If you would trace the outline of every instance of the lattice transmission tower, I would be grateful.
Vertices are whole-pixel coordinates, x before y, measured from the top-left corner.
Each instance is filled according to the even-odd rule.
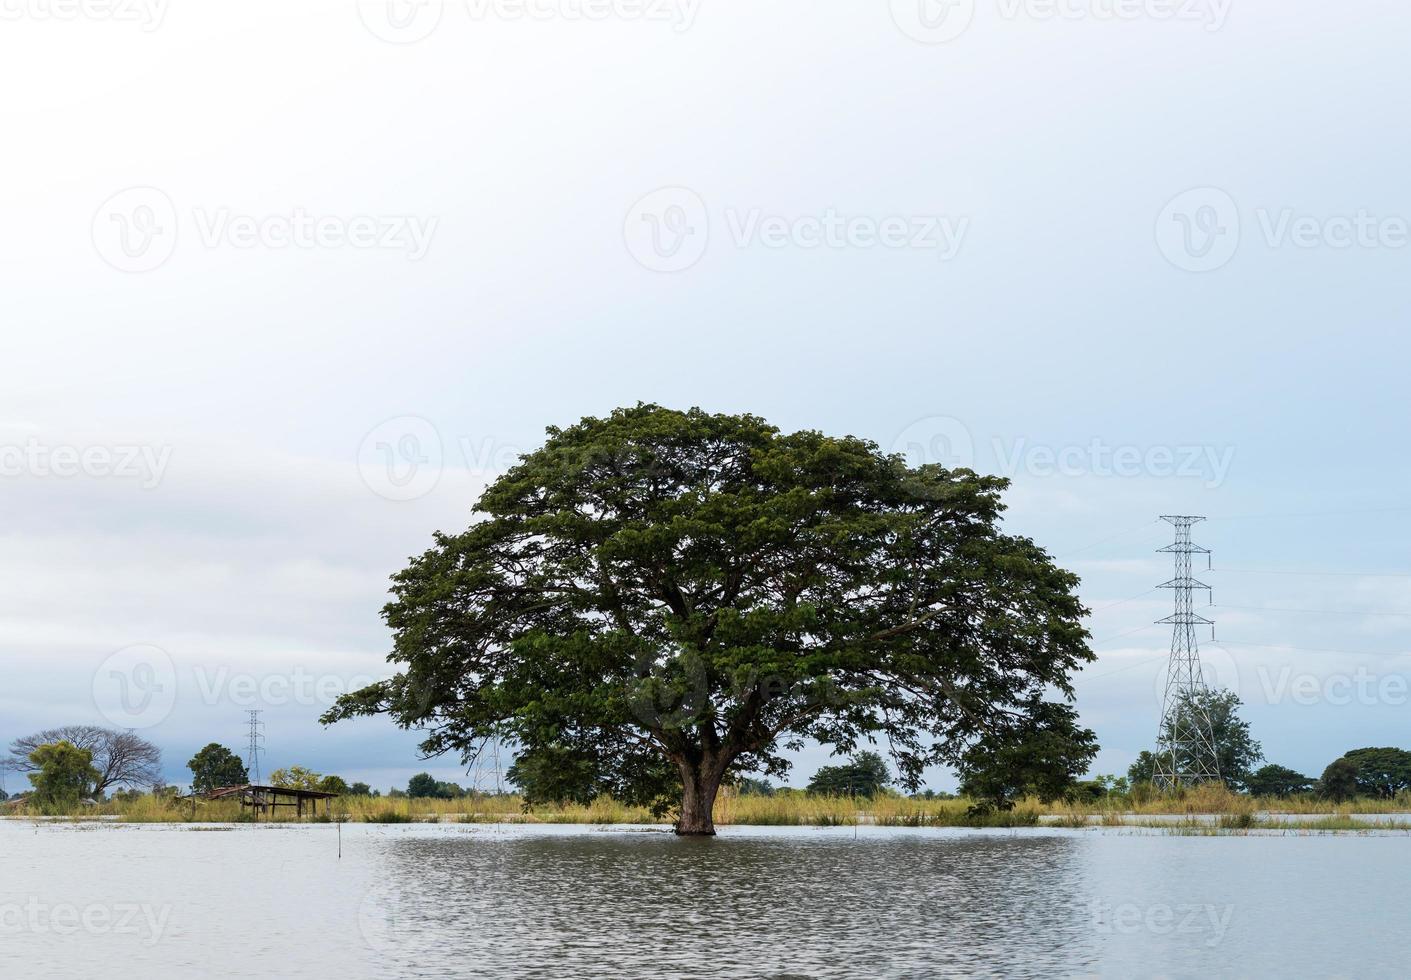
[[[497,738],[484,739],[475,755],[472,773],[472,789],[478,795],[498,795],[503,792],[503,773],[501,757],[501,740]]]
[[[1208,691],[1202,671],[1195,627],[1209,625],[1214,633],[1214,622],[1194,612],[1193,593],[1197,588],[1211,591],[1211,587],[1192,577],[1192,554],[1206,554],[1208,568],[1210,551],[1191,542],[1191,528],[1204,517],[1163,515],[1161,519],[1175,527],[1176,541],[1158,551],[1174,555],[1175,576],[1158,587],[1174,590],[1174,614],[1157,622],[1174,625],[1159,729],[1155,781],[1162,788],[1174,788],[1221,778],[1212,724],[1205,704]]]
[[[263,723],[259,717],[262,711],[255,709],[247,710],[248,718],[248,740],[246,760],[246,767],[248,775],[248,782],[253,785],[261,785],[260,756],[264,751],[263,743],[265,737],[263,733]]]

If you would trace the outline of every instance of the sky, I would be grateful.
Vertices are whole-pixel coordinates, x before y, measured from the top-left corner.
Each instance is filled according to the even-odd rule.
[[[1103,745],[1093,771],[1121,773],[1156,736],[1171,606],[1167,514],[1206,515],[1194,535],[1212,554],[1214,642],[1200,634],[1210,682],[1236,690],[1268,759],[1314,775],[1348,748],[1408,744],[1411,588],[1405,377],[1411,225],[1404,49],[1411,10],[1389,0],[1333,5],[1302,0],[779,0],[502,0],[198,4],[185,0],[8,0],[0,6],[0,180],[3,383],[0,404],[0,742],[58,723],[134,726],[163,748],[166,779],[187,783],[186,759],[211,740],[243,752],[247,709],[264,712],[264,773],[295,763],[387,788],[422,770],[469,784],[457,758],[418,759],[415,735],[373,718],[324,729],[315,720],[336,695],[388,674],[389,635],[379,616],[389,577],[440,530],[464,529],[480,489],[553,426],[641,401],[761,415],[780,427],[870,437],[886,450],[1011,477],[1005,529],[1032,537],[1081,577],[1097,660],[1076,679],[1078,710]],[[792,783],[800,786],[829,753],[816,746],[799,753]]]

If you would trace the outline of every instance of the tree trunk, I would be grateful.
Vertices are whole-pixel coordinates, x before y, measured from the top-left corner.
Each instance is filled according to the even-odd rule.
[[[674,830],[679,836],[714,836],[713,807],[720,786],[721,778],[704,768],[682,765],[683,794],[680,815]]]

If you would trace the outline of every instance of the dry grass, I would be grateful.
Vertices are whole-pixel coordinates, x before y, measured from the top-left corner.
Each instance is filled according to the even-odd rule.
[[[1411,794],[1390,800],[1368,799],[1337,803],[1309,796],[1286,799],[1254,798],[1237,794],[1221,786],[1204,785],[1176,794],[1129,799],[1111,798],[1091,803],[1044,804],[1030,798],[1011,810],[972,814],[967,799],[923,800],[888,795],[876,798],[818,797],[796,792],[742,796],[729,789],[721,792],[714,811],[718,826],[852,826],[860,824],[896,827],[1022,827],[1044,824],[1068,828],[1138,826],[1178,833],[1237,832],[1257,829],[1351,831],[1373,829],[1411,830],[1411,820],[1373,825],[1351,819],[1351,814],[1411,813]],[[451,823],[592,824],[670,825],[671,819],[603,797],[590,804],[525,807],[520,796],[508,795],[451,800],[348,796],[333,800],[331,814],[304,819],[386,823],[446,822]],[[252,820],[250,812],[232,800],[209,802],[144,796],[99,805],[47,811],[37,809],[9,811],[17,816],[104,817],[138,823],[232,823]],[[1186,819],[1164,822],[1146,818],[1175,815]],[[1288,819],[1289,814],[1313,815],[1313,820]],[[283,812],[275,821],[292,819]]]

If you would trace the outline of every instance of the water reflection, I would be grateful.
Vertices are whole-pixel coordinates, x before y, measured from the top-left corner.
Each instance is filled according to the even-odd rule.
[[[383,881],[370,892],[360,918],[370,945],[408,969],[531,977],[599,976],[918,977],[980,971],[1011,976],[1049,976],[1061,972],[1084,972],[1093,962],[1092,931],[1083,888],[1083,841],[1070,837],[862,838],[814,833],[783,837],[683,841],[664,834],[481,838],[475,841],[427,839],[389,841],[381,850]]]

